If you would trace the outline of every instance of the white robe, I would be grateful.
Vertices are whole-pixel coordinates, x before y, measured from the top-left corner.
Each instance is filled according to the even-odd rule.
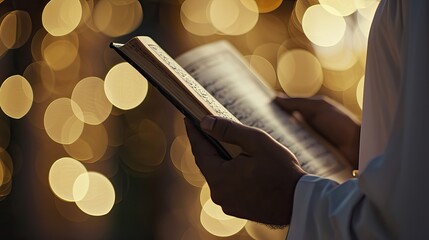
[[[292,219],[287,240],[304,239],[366,239],[429,239],[429,181],[426,175],[429,170],[429,128],[429,0],[382,0],[375,16],[369,40],[366,73],[361,141],[360,164],[361,172],[358,179],[348,181],[340,185],[332,181],[314,176],[303,176],[296,186]]]

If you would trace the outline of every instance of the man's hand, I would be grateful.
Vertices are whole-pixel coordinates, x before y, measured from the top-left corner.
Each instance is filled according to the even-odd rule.
[[[302,98],[290,98],[279,96],[274,100],[277,104],[287,111],[292,113],[296,111],[300,113],[305,122],[329,142],[348,160],[354,169],[358,168],[360,134],[360,124],[356,117],[354,116],[338,103],[326,97]]]
[[[190,120],[185,119],[187,131],[196,163],[205,177],[210,187],[212,200],[222,207],[223,211],[227,214],[241,218],[272,225],[285,225],[289,224],[291,216],[295,186],[300,178],[305,173],[300,167],[294,155],[286,148],[277,142],[266,133],[261,130],[243,125],[223,118],[208,116],[201,121],[200,125],[203,131],[212,137],[220,141],[237,145],[243,149],[244,153],[228,161],[222,158],[212,144],[193,124]]]

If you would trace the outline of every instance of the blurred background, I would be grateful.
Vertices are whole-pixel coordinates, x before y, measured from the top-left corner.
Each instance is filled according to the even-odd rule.
[[[182,115],[140,75],[108,46],[111,41],[124,43],[135,35],[149,35],[173,57],[202,44],[226,38],[243,54],[251,69],[261,75],[268,85],[291,96],[308,97],[315,95],[325,95],[337,100],[360,118],[367,42],[369,30],[379,0],[158,0],[0,0],[0,153],[0,239],[216,239],[284,239],[287,229],[273,230],[263,225],[225,215],[210,199],[210,192],[194,161],[184,128]]]

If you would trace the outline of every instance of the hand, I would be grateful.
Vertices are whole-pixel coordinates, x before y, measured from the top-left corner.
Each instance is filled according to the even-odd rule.
[[[208,141],[201,131],[197,129],[189,119],[185,119],[186,128],[196,163],[205,177],[211,190],[212,200],[221,207],[226,214],[267,224],[276,225],[287,225],[290,221],[295,187],[301,176],[305,174],[295,157],[289,150],[261,130],[243,125],[223,118],[208,116],[201,121],[200,125],[203,131],[215,139],[240,146],[246,152],[228,161],[222,158],[212,143]]]
[[[291,113],[296,111],[300,113],[306,123],[335,147],[347,159],[354,169],[358,169],[360,133],[360,123],[353,114],[348,111],[338,103],[326,97],[300,98],[288,98],[284,96],[279,96],[274,100],[277,104],[287,111]]]

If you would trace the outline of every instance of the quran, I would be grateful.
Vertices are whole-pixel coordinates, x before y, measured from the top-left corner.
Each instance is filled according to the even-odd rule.
[[[198,127],[202,118],[207,115],[213,115],[223,117],[236,122],[262,129],[294,153],[303,169],[309,173],[330,178],[342,182],[350,178],[352,170],[348,162],[323,139],[293,116],[283,110],[274,102],[275,92],[264,84],[263,80],[254,72],[250,70],[243,57],[229,42],[222,40],[200,46],[189,51],[174,59],[167,54],[157,43],[147,36],[139,36],[133,38],[124,44],[112,43],[111,47],[133,66],[154,86],[187,117],[191,119]],[[227,159],[239,154],[240,149],[233,145],[216,141],[208,136],[209,139]]]

